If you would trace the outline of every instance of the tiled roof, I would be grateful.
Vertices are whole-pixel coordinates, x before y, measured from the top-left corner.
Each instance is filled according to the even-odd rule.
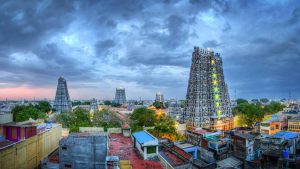
[[[236,136],[246,139],[254,139],[255,137],[256,136],[251,134],[245,133],[235,133]]]
[[[193,158],[192,157],[192,155],[188,153],[187,153],[183,150],[180,148],[176,146],[173,146],[172,149],[174,151],[177,153],[181,156],[187,159]]]
[[[191,132],[193,132],[198,134],[202,134],[209,133],[205,130],[195,130]]]

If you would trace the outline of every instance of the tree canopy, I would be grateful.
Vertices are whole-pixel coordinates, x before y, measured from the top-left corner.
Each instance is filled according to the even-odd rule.
[[[92,127],[92,124],[90,120],[89,113],[89,112],[81,108],[78,108],[73,111],[74,112],[69,112],[58,114],[56,117],[56,121],[60,123],[65,127],[70,129],[70,132],[77,132],[79,131],[79,127]]]
[[[139,108],[134,110],[132,114],[130,116],[131,123],[131,127],[133,132],[143,130],[143,126],[149,127],[153,127],[155,128],[149,130],[150,133],[157,137],[166,138],[168,138],[173,141],[183,139],[183,137],[179,135],[176,131],[176,122],[169,116],[164,115],[166,114],[156,114],[154,110],[150,110],[145,108]]]
[[[155,116],[155,112],[154,110],[150,110],[145,108],[138,108],[137,110],[136,108],[130,116],[131,123],[131,127],[133,132],[135,131],[139,131],[143,129],[143,126],[149,127],[154,126],[155,120],[156,122]]]
[[[247,103],[249,102],[245,99],[240,98],[236,100],[237,104],[246,103]]]
[[[42,102],[35,106],[31,104],[29,105],[19,105],[15,107],[12,109],[13,119],[14,122],[19,122],[28,120],[30,118],[35,119],[35,120],[39,118],[40,119],[44,119],[47,117],[46,112],[48,112],[50,109],[45,102]],[[48,101],[47,103],[49,104]]]
[[[245,99],[237,99],[240,100],[236,102],[239,104],[233,109],[233,114],[238,117],[237,123],[238,122],[239,124],[237,125],[252,127],[252,125],[256,122],[261,122],[263,119],[265,115],[271,115],[278,112],[283,110],[284,106],[279,102],[272,101],[270,104],[263,106],[260,102],[253,104],[255,103],[250,104],[247,100],[246,102]]]
[[[104,105],[111,105],[111,101],[107,100],[105,100],[104,103]]]
[[[92,122],[93,126],[100,127],[104,127],[104,128],[106,131],[108,127],[109,128],[121,127],[121,123],[119,118],[115,114],[110,111],[105,109],[105,110],[98,111],[93,114],[93,120]]]
[[[163,102],[155,101],[153,104],[154,107],[156,107],[156,109],[163,109],[164,107],[164,103]]]
[[[72,112],[58,114],[56,117],[56,121],[60,123],[65,127],[70,129],[70,132],[77,132],[79,131],[79,127],[103,127],[106,131],[108,127],[109,128],[120,127],[121,123],[118,117],[113,113],[108,110],[97,111],[93,113],[93,118],[91,118],[90,114],[88,111],[81,108],[77,108]]]

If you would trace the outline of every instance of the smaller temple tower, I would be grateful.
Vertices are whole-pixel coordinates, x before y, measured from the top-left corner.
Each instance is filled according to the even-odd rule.
[[[123,88],[119,87],[121,88],[116,88],[115,98],[114,102],[120,104],[125,104],[126,103],[126,99],[125,88]]]
[[[155,102],[162,102],[163,104],[164,100],[164,97],[162,93],[158,92],[157,94],[156,92]]]
[[[72,110],[72,102],[71,102],[69,94],[66,80],[62,77],[61,76],[58,80],[58,83],[56,93],[55,99],[53,107],[56,111],[58,113],[64,112],[68,112]]]

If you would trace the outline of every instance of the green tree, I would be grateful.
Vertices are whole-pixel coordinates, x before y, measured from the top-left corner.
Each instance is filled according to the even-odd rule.
[[[270,101],[266,98],[262,98],[261,97],[260,102],[265,103],[269,102]]]
[[[106,131],[108,127],[109,128],[121,127],[121,123],[119,118],[116,115],[116,114],[108,110],[102,110],[94,113],[93,118],[93,122],[92,122],[94,126],[99,127],[104,127],[104,128]]]
[[[263,114],[262,109],[260,105],[261,104],[249,104],[248,102],[244,102],[239,104],[233,110],[233,114],[239,116],[239,122],[242,123],[238,125],[252,127],[252,125],[256,122],[260,122],[264,116],[264,112]]]
[[[155,126],[154,130],[155,130],[159,133],[166,133],[171,134],[176,132],[175,122],[170,116],[162,115],[159,119],[155,124]]]
[[[274,101],[270,101],[272,102],[268,105],[264,106],[263,111],[267,114],[273,114],[283,110],[284,107],[286,107],[279,102]]]
[[[240,98],[236,100],[237,104],[246,103],[247,103],[249,102],[245,99]]]
[[[78,108],[73,111],[74,112],[64,113],[58,114],[56,117],[56,122],[62,123],[63,127],[66,127],[70,129],[70,132],[77,132],[79,131],[79,127],[92,127],[92,124],[90,120],[89,113],[89,112],[81,108]]]
[[[153,104],[153,106],[157,108],[158,109],[163,109],[164,107],[164,106],[163,102],[155,101]]]
[[[131,127],[133,132],[142,130],[143,128],[143,126],[149,127],[154,126],[155,120],[156,122],[155,111],[144,108],[138,108],[137,110],[136,108],[130,116],[130,121]]]
[[[14,107],[12,110],[13,118],[14,122],[19,122],[28,120],[30,118],[35,119],[35,120],[39,118],[44,119],[47,117],[45,112],[42,112],[42,111],[38,109],[34,106],[30,104],[31,105],[26,106],[22,105]]]
[[[73,101],[72,104],[72,106],[76,106],[81,105],[81,101],[75,100],[77,101]]]
[[[51,106],[49,102],[47,101],[41,101],[38,103],[39,104],[35,106],[36,108],[45,113],[47,113],[51,110]]]
[[[117,103],[113,102],[111,104],[112,107],[120,107],[122,104]]]
[[[111,105],[111,101],[107,100],[105,102],[104,100],[104,105]]]
[[[183,108],[185,107],[185,100],[181,100],[179,101],[180,103],[180,107]]]

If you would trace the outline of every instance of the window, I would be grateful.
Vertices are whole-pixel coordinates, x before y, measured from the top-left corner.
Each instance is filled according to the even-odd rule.
[[[63,150],[67,150],[67,147],[63,146],[62,149]]]
[[[157,153],[156,152],[156,146],[148,146],[147,149],[147,154]]]
[[[65,164],[65,168],[70,169],[68,168],[72,168],[72,165],[70,164]]]

